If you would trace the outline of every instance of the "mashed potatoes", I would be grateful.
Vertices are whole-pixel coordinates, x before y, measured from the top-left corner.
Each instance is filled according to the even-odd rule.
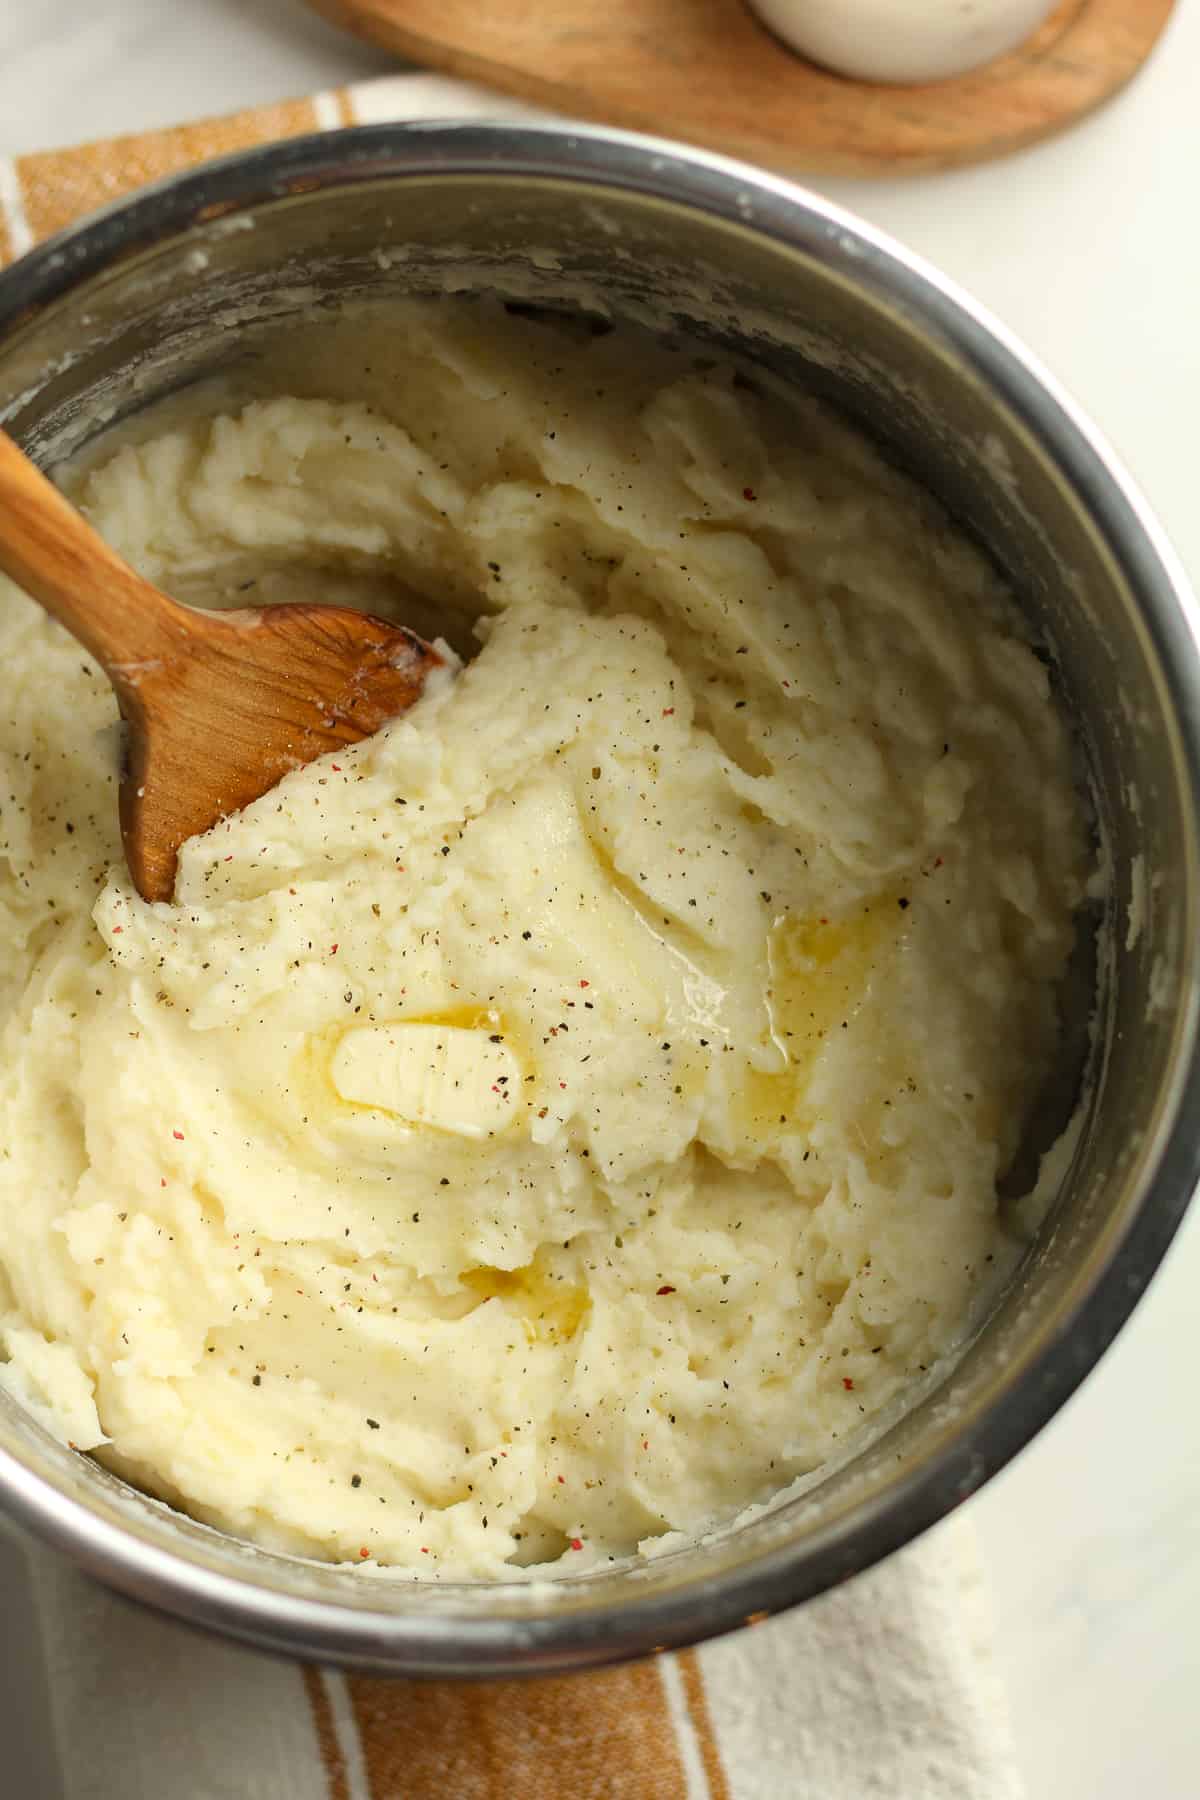
[[[126,446],[90,473],[81,496],[91,518],[142,571],[180,593],[276,582],[307,566],[316,592],[397,578],[453,618],[481,616],[474,658],[374,740],[312,766],[184,850],[175,905],[143,905],[119,862],[110,691],[76,645],[11,588],[1,595],[0,807],[3,1051],[0,1061],[0,1300],[7,1385],[80,1449],[205,1520],[287,1551],[484,1578],[562,1554],[571,1570],[729,1515],[822,1464],[961,1334],[974,1298],[1011,1253],[996,1196],[1058,1042],[1056,994],[1088,872],[1066,729],[999,581],[931,505],[815,405],[779,403],[729,371],[616,334],[591,342],[466,304],[405,310],[378,361],[346,375],[376,402],[275,397]]]

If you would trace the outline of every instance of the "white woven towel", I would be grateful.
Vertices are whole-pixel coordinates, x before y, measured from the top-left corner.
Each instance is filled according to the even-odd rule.
[[[502,1800],[557,1794],[563,1800],[668,1800],[1021,1800],[1002,1690],[992,1667],[988,1610],[971,1526],[957,1518],[878,1569],[789,1615],[707,1646],[695,1658],[706,1717],[699,1719],[683,1658],[663,1657],[642,1671],[656,1684],[644,1697],[647,1747],[665,1731],[669,1752],[615,1768],[602,1743],[592,1766],[575,1741],[565,1754],[547,1717],[560,1709],[577,1741],[593,1730],[589,1690],[620,1678],[607,1674],[552,1683],[505,1684],[500,1697],[469,1689],[471,1711],[457,1740],[431,1756],[426,1734],[455,1711],[437,1695],[414,1709],[414,1684],[351,1680],[329,1671],[306,1678],[300,1668],[193,1632],[116,1600],[48,1550],[0,1543],[0,1574],[6,1594],[3,1653],[9,1676],[0,1710],[6,1777],[0,1789],[13,1800],[376,1800]],[[522,1753],[509,1784],[497,1763],[497,1746],[528,1704],[544,1754]],[[538,1687],[555,1691],[549,1705],[537,1696]]]

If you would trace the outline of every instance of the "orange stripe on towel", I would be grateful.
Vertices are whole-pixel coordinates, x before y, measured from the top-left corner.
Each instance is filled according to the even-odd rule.
[[[304,1687],[312,1718],[320,1756],[328,1784],[328,1800],[350,1800],[345,1763],[337,1738],[330,1706],[319,1671],[311,1666],[304,1666],[302,1670]]]
[[[657,1664],[649,1662],[593,1675],[482,1685],[394,1682],[352,1676],[347,1679],[373,1797],[384,1800],[565,1800],[686,1800],[687,1784]]]
[[[708,1705],[700,1659],[696,1651],[690,1648],[679,1654],[676,1659],[689,1715],[697,1741],[708,1785],[710,1800],[730,1800],[730,1791]]]
[[[18,159],[16,165],[27,220],[35,239],[46,238],[86,213],[122,197],[145,184],[190,168],[201,161],[282,138],[293,137],[318,129],[312,101],[307,98],[249,110],[228,117],[110,140],[65,150],[32,154]]]

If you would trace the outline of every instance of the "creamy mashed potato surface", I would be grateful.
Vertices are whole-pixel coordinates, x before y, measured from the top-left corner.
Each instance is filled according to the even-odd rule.
[[[0,603],[6,689],[0,709],[0,1008],[0,1264],[5,1383],[75,1445],[200,1518],[277,1548],[416,1571],[482,1577],[561,1556],[569,1570],[732,1515],[828,1460],[962,1333],[975,1297],[1012,1254],[996,1194],[1058,1047],[1057,993],[1088,868],[1065,724],[1000,582],[930,503],[815,404],[772,398],[729,370],[616,333],[591,342],[467,303],[400,309],[385,348],[354,377],[375,402],[279,397],[162,430],[93,467],[80,496],[94,522],[145,574],[183,593],[310,574],[310,592],[392,578],[480,624],[471,660],[377,738],[312,766],[184,850],[175,905],[141,903],[119,859],[110,691],[78,646],[10,587]]]

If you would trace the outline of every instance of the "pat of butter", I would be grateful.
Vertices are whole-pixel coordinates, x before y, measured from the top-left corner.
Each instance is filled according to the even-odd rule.
[[[508,1126],[519,1103],[520,1067],[510,1050],[484,1030],[430,1023],[396,1024],[386,1026],[355,1028],[344,1034],[331,1061],[331,1077],[338,1094],[346,1101],[395,1114],[407,1121],[470,1138],[483,1138]]]

